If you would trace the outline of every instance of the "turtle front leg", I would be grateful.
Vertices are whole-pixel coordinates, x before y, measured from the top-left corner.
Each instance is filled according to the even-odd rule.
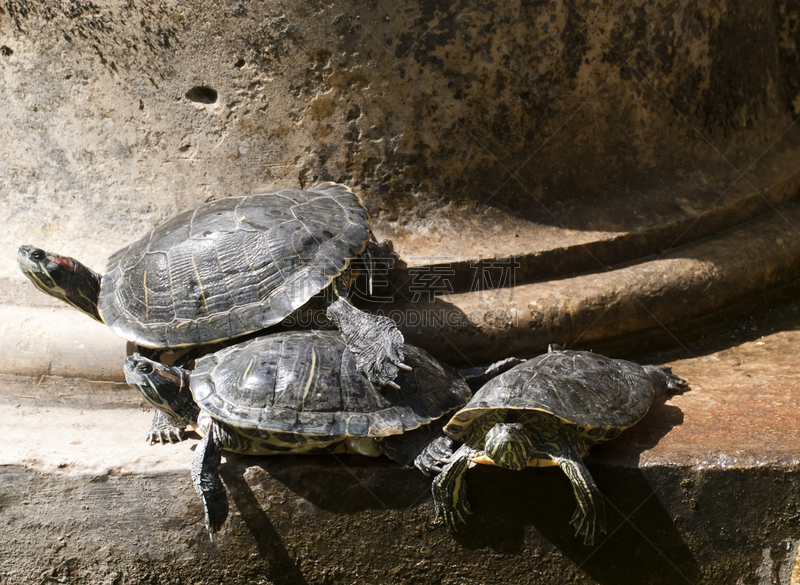
[[[585,545],[593,545],[597,531],[606,532],[605,511],[602,492],[600,492],[582,458],[588,451],[590,445],[586,440],[557,421],[554,417],[535,412],[530,412],[522,416],[525,426],[532,434],[536,446],[531,459],[550,459],[556,463],[568,477],[572,485],[575,498],[578,505],[570,521],[576,530],[576,535],[583,535]]]
[[[178,443],[184,439],[184,428],[178,420],[157,409],[154,409],[154,414],[150,430],[147,439],[151,445],[157,443],[165,444],[170,443]]]
[[[327,307],[326,315],[339,329],[348,348],[355,358],[357,368],[367,376],[372,383],[397,387],[393,381],[400,368],[411,370],[403,363],[404,355],[404,338],[394,322],[389,318],[364,312],[351,305],[342,295]]]
[[[453,455],[453,440],[443,434],[429,442],[414,460],[414,466],[427,475],[434,473],[441,473],[445,465]]]
[[[202,440],[197,447],[192,462],[191,474],[195,489],[202,501],[205,513],[205,522],[211,541],[219,530],[226,520],[229,510],[227,494],[219,476],[219,467],[221,460],[221,452],[222,446],[219,435],[219,430],[216,423],[212,423]]]
[[[578,505],[569,523],[576,529],[576,535],[584,535],[584,545],[594,545],[595,537],[598,531],[605,533],[606,529],[605,508],[602,494],[597,487],[587,468],[580,459],[575,460],[558,457],[554,457],[560,468],[565,472],[573,486],[573,491]]]
[[[466,494],[465,474],[475,451],[464,445],[454,454],[449,463],[445,466],[440,474],[435,477],[432,483],[432,491],[435,508],[435,513],[437,517],[441,516],[445,525],[450,532],[455,532],[460,524],[465,523],[468,515],[472,513]]]

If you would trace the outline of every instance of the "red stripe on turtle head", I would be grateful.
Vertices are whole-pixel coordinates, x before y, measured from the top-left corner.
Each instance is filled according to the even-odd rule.
[[[161,368],[156,365],[154,368],[155,373],[179,387],[183,387],[183,379],[179,376],[169,369],[165,368]]]
[[[47,257],[50,261],[64,269],[69,271],[74,272],[78,269],[76,262],[70,258],[51,254],[47,254]]]

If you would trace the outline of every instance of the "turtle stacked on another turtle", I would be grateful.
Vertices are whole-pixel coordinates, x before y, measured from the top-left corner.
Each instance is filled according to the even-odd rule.
[[[370,249],[382,252],[381,246],[372,242],[368,213],[358,198],[347,186],[324,182],[308,190],[284,190],[217,200],[180,214],[156,227],[150,234],[113,254],[102,277],[75,260],[26,245],[19,248],[18,261],[22,270],[37,288],[66,302],[107,325],[124,338],[141,347],[165,349],[205,345],[245,336],[281,322],[322,290],[330,286],[336,299],[327,306],[327,315],[339,328],[358,365],[373,383],[391,385],[403,363],[403,337],[391,319],[363,312],[352,306],[345,296],[349,266],[356,258],[365,260],[368,271],[372,263]],[[150,436],[156,440],[175,440],[179,427],[157,411]]]
[[[406,466],[413,465],[427,473],[440,471],[444,459],[453,452],[450,439],[441,434],[437,419],[463,406],[472,394],[467,384],[453,368],[440,364],[423,350],[407,345],[405,355],[412,370],[400,372],[397,387],[375,385],[357,368],[356,359],[336,331],[299,331],[266,335],[199,357],[193,371],[164,365],[137,355],[127,358],[124,368],[128,383],[139,390],[146,400],[180,425],[194,425],[203,436],[192,460],[192,480],[204,504],[207,528],[213,539],[228,514],[227,497],[218,475],[222,448],[243,454],[356,453],[372,456],[384,454]]]
[[[326,315],[341,330],[278,333],[252,339],[199,358],[193,372],[136,355],[125,360],[126,379],[156,408],[149,442],[179,442],[187,425],[194,425],[203,436],[192,461],[192,482],[203,501],[207,527],[212,538],[228,516],[227,498],[218,474],[222,449],[251,454],[338,453],[385,454],[403,464],[438,473],[432,487],[436,511],[452,531],[470,514],[463,475],[473,462],[519,470],[529,466],[558,465],[570,479],[578,505],[571,522],[587,544],[593,544],[597,531],[606,531],[603,499],[582,459],[592,444],[612,439],[644,416],[654,398],[687,391],[688,385],[665,368],[638,365],[585,352],[554,350],[510,369],[485,384],[467,405],[471,392],[463,377],[416,347],[407,346],[392,320],[357,310],[345,297],[352,262],[362,258],[370,271],[373,251],[385,251],[372,240],[368,214],[356,195],[344,185],[324,183],[308,190],[285,190],[217,200],[172,218],[143,238],[112,255],[103,277],[74,260],[30,246],[19,247],[19,266],[36,287],[109,325],[117,334],[143,348],[163,349],[201,346],[251,335],[284,320],[325,289],[333,291]],[[442,416],[460,407],[441,434]],[[465,442],[453,453],[452,439]]]
[[[605,531],[605,514],[602,496],[582,460],[591,445],[617,437],[622,431],[641,420],[655,398],[672,396],[690,390],[687,383],[671,373],[668,367],[642,366],[629,361],[612,359],[589,352],[561,350],[551,346],[550,352],[527,361],[490,380],[477,392],[466,406],[454,415],[444,429],[445,434],[464,443],[449,459],[442,471],[433,481],[432,488],[437,516],[442,516],[447,528],[454,532],[471,511],[466,495],[465,472],[472,463],[497,465],[507,469],[521,470],[529,466],[559,466],[571,481],[578,505],[571,522],[586,544],[593,544],[598,531]]]

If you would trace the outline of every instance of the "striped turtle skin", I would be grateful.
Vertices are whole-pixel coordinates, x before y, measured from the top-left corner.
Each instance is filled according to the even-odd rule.
[[[550,352],[527,361],[497,376],[478,390],[468,404],[454,415],[443,429],[446,434],[463,443],[432,483],[436,512],[452,532],[472,513],[466,495],[465,472],[472,463],[495,465],[512,470],[521,470],[529,466],[559,466],[569,479],[578,505],[570,522],[587,545],[592,545],[598,532],[606,532],[603,498],[582,459],[593,444],[612,439],[644,417],[656,397],[669,397],[687,391],[689,386],[665,367],[643,366],[628,361],[612,359],[591,352],[562,350],[551,347]]]
[[[103,321],[122,337],[140,346],[156,348],[202,345],[238,337],[280,322],[326,287],[347,268],[350,262],[364,252],[371,235],[368,213],[356,195],[344,185],[325,183],[308,190],[283,190],[261,194],[221,199],[180,214],[156,227],[149,235],[118,251],[109,260],[106,272],[102,277],[98,301],[99,313]]]

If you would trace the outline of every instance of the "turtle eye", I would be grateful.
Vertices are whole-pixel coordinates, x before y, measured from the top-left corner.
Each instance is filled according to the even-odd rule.
[[[141,363],[137,366],[137,370],[141,373],[146,374],[152,373],[153,371],[153,367],[151,364],[147,363]]]
[[[33,260],[40,261],[45,259],[46,258],[46,254],[43,250],[39,249],[36,249],[31,252],[30,256]]]

